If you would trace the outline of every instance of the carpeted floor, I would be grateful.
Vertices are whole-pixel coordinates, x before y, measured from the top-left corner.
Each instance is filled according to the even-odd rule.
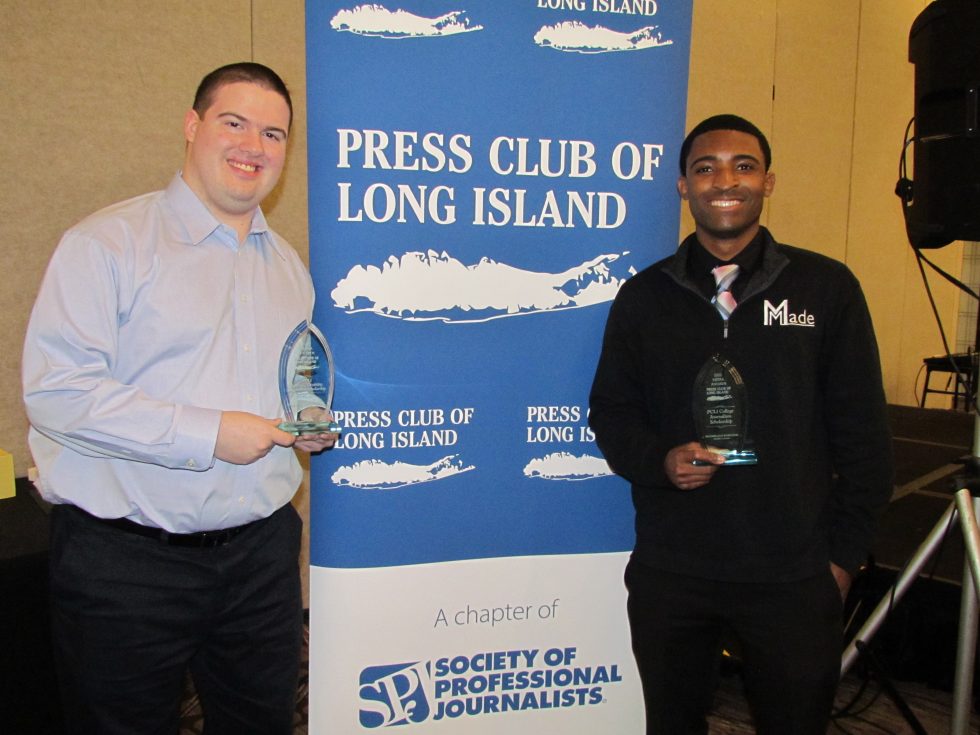
[[[867,682],[857,675],[849,674],[842,681],[836,702],[837,710],[827,735],[913,735],[916,731],[904,717],[897,706],[884,695],[879,685]],[[950,710],[952,697],[949,693],[916,683],[900,682],[897,686],[904,702],[911,709],[921,728],[931,735],[940,735],[950,732]],[[723,678],[716,696],[714,709],[709,719],[709,735],[752,735],[755,731],[741,694],[738,676]],[[971,718],[970,733],[980,733],[980,719],[975,715]]]

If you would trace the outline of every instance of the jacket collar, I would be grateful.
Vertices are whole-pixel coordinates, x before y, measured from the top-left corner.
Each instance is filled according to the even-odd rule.
[[[760,227],[762,238],[762,252],[758,266],[752,274],[748,283],[742,293],[740,300],[742,302],[763,291],[771,285],[789,262],[788,258],[766,228]],[[664,261],[661,269],[677,283],[701,296],[700,292],[688,276],[687,267],[690,248],[697,246],[696,234],[691,234],[682,242],[673,256]]]

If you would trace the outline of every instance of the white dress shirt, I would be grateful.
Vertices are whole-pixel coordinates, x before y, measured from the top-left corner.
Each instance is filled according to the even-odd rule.
[[[87,218],[64,234],[45,274],[27,332],[23,360],[24,396],[31,427],[28,441],[40,476],[37,487],[49,502],[74,504],[99,517],[119,517],[181,533],[227,528],[265,517],[289,501],[301,481],[301,470],[292,448],[275,447],[266,457],[249,465],[233,465],[213,458],[221,411],[237,409],[273,419],[283,414],[278,387],[278,364],[282,347],[293,328],[312,315],[313,289],[309,273],[293,249],[269,228],[261,211],[257,209],[248,238],[240,246],[235,231],[217,221],[177,173],[167,189],[113,205]]]

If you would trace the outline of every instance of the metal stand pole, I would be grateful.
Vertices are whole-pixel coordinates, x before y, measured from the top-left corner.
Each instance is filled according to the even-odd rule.
[[[978,609],[977,590],[980,586],[980,529],[977,522],[977,511],[980,506],[980,500],[971,497],[970,491],[965,488],[957,492],[955,500],[960,517],[966,549],[962,588],[951,728],[951,735],[967,735],[969,729],[978,627]]]
[[[845,650],[842,659],[841,675],[845,674],[857,660],[859,653],[857,646],[858,641],[867,642],[872,638],[884,622],[892,607],[898,603],[918,576],[921,570],[941,545],[952,522],[955,507],[952,503],[937,522],[926,538],[917,549],[896,580],[893,586],[873,611]]]
[[[859,654],[858,646],[867,643],[881,626],[891,609],[903,596],[922,568],[940,546],[946,535],[957,520],[962,531],[965,545],[965,558],[957,648],[956,674],[952,708],[951,735],[968,735],[976,648],[978,636],[978,603],[976,590],[980,588],[980,529],[976,517],[980,509],[980,499],[974,498],[969,487],[964,486],[956,492],[954,500],[916,551],[891,589],[884,597],[846,648],[842,657],[841,672],[842,677],[856,660]]]

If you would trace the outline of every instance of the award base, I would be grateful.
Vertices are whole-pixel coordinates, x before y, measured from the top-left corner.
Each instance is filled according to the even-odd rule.
[[[334,421],[321,422],[309,421],[296,421],[292,422],[284,422],[278,425],[278,429],[296,436],[311,435],[325,433],[333,433],[338,434],[342,432],[342,427]]]
[[[733,466],[754,465],[758,463],[758,458],[756,452],[750,449],[734,450],[736,449],[721,449],[713,447],[707,447],[708,450],[721,455],[725,457],[725,461],[723,466]],[[696,466],[706,466],[714,463],[702,460],[695,460],[691,463]]]
[[[758,458],[754,450],[728,450],[721,453],[725,455],[725,466],[753,465],[758,463]]]

